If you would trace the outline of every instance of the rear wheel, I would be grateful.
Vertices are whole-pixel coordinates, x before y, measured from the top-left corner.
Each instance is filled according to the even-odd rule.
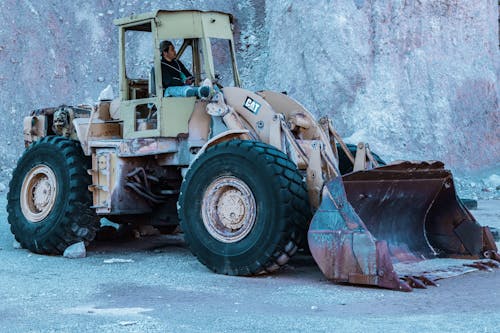
[[[7,212],[12,232],[19,243],[25,248],[37,253],[60,254],[70,245],[81,241],[88,242],[92,240],[99,225],[99,221],[94,212],[90,207],[92,202],[88,186],[92,182],[87,172],[90,161],[88,157],[84,156],[79,143],[65,138],[52,136],[43,138],[33,144],[27,149],[19,160],[9,185]]]
[[[309,221],[310,211],[306,190],[301,176],[296,167],[285,154],[273,147],[260,142],[233,140],[215,146],[209,149],[192,164],[183,182],[179,199],[179,209],[180,225],[190,249],[205,266],[218,273],[233,275],[250,275],[277,270],[287,262],[297,249]]]

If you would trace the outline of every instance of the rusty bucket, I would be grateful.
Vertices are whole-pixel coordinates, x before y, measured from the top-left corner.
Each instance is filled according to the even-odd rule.
[[[394,264],[420,261],[428,259],[446,257],[476,259],[487,257],[496,258],[497,249],[489,229],[479,225],[471,214],[463,205],[457,197],[451,174],[441,162],[403,162],[370,170],[355,172],[333,179],[324,187],[322,202],[312,220],[308,235],[309,244],[312,255],[327,278],[337,282],[372,285],[397,290],[410,291],[417,281],[411,276],[400,276],[394,269]],[[428,280],[424,277],[420,280]]]

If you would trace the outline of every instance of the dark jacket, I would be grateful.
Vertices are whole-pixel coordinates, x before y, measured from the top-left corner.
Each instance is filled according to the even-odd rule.
[[[175,59],[170,62],[164,59],[161,59],[162,79],[162,84],[164,89],[171,86],[181,86],[185,85],[184,81],[181,74],[182,72],[186,78],[191,76],[190,72],[186,68],[179,60]]]

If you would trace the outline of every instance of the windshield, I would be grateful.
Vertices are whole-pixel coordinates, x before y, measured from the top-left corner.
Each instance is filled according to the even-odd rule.
[[[218,76],[218,82],[223,86],[235,86],[234,77],[234,73],[232,64],[231,49],[231,43],[229,39],[210,38],[210,42],[213,59],[215,75]]]

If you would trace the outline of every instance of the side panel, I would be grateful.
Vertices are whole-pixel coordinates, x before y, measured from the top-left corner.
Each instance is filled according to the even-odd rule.
[[[244,119],[251,128],[258,136],[261,141],[268,143],[270,143],[271,131],[271,127],[276,114],[270,105],[260,96],[250,91],[235,87],[226,87],[222,89],[226,103],[233,108],[240,117]]]
[[[120,116],[123,121],[124,127],[124,131],[123,135],[124,139],[130,139],[142,137],[156,137],[160,136],[160,132],[155,121],[148,124],[143,123],[142,121],[148,119],[149,113],[153,111],[152,108],[154,105],[158,109],[161,104],[160,103],[159,98],[150,98],[148,99],[122,101],[120,105]]]
[[[93,184],[89,186],[89,190],[93,193],[93,207],[98,215],[117,214],[142,214],[151,212],[151,206],[144,200],[131,191],[125,188],[125,181],[129,172],[135,168],[144,166],[144,160],[140,158],[119,158],[114,148],[102,148],[97,150],[92,156],[92,169],[90,170]]]
[[[120,113],[124,123],[124,139],[129,139],[149,137],[175,137],[181,133],[188,133],[188,124],[190,116],[193,112],[196,99],[195,97],[169,97],[165,98],[155,98],[136,100],[122,101],[120,108]]]
[[[161,111],[159,117],[161,133],[161,136],[166,137],[174,137],[181,133],[188,133],[188,127],[189,119],[194,110],[196,99],[195,97],[168,97],[166,98],[162,98]]]

